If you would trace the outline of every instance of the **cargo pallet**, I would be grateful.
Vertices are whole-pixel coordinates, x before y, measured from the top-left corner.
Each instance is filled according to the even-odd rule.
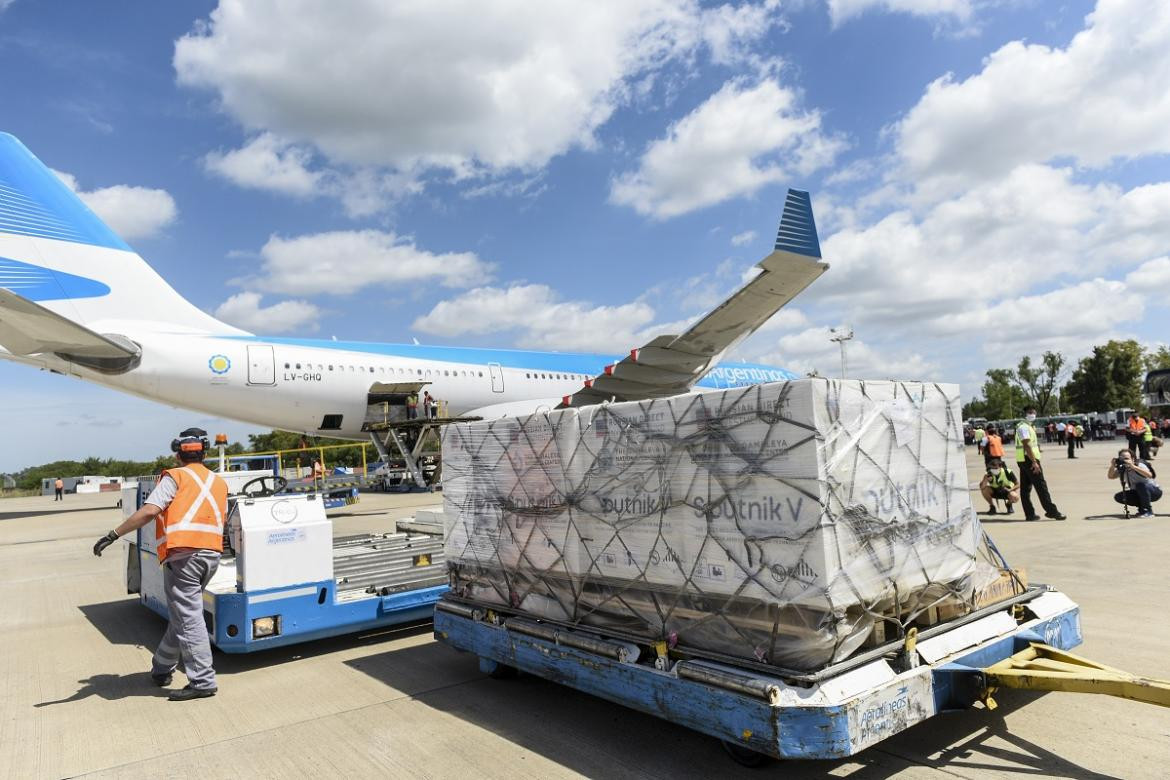
[[[1170,683],[1134,677],[1065,652],[1082,643],[1080,608],[1063,593],[1039,584],[1012,598],[922,630],[911,629],[906,636],[814,673],[804,673],[725,658],[702,657],[658,644],[547,622],[444,595],[435,608],[434,631],[437,640],[478,656],[483,673],[506,678],[521,670],[715,737],[735,762],[754,767],[772,758],[830,759],[847,757],[942,712],[972,707],[979,702],[994,709],[993,692],[999,687],[1107,693],[1170,707]]]

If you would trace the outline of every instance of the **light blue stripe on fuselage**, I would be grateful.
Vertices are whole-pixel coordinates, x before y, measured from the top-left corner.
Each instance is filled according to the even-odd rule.
[[[600,374],[605,366],[622,359],[614,356],[592,353],[551,352],[498,349],[322,340],[239,336],[231,339],[246,341],[256,341],[278,345],[360,353],[465,364],[484,365],[494,363],[510,368],[592,375]],[[703,387],[716,387],[795,379],[798,375],[788,370],[760,364],[735,362],[725,362],[718,365],[696,384]]]

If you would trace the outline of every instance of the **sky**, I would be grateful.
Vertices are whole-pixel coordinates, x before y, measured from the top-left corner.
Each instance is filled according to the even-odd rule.
[[[269,0],[169,3],[0,0],[0,123],[56,171],[178,291],[205,311],[258,334],[622,353],[657,334],[677,332],[736,288],[771,249],[787,187],[810,190],[828,272],[729,357],[839,376],[840,354],[829,329],[851,326],[849,376],[956,382],[972,398],[986,371],[1053,348],[1074,361],[1111,337],[1165,343],[1170,281],[1170,5],[1159,0],[767,0],[725,4],[678,0],[427,2]],[[1,470],[85,455],[149,458],[163,452],[175,431],[194,424],[241,439],[256,426],[197,415],[5,362],[0,367]]]

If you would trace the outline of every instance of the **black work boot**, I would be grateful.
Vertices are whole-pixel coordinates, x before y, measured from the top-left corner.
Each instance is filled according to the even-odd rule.
[[[168,695],[169,700],[174,701],[186,701],[194,699],[211,697],[216,695],[218,688],[212,688],[202,689],[192,688],[189,684],[182,689],[171,691]]]

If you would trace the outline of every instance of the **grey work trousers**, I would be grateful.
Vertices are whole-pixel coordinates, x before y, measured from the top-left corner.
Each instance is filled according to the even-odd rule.
[[[209,638],[203,614],[203,591],[219,566],[220,553],[209,550],[199,550],[190,554],[169,555],[164,564],[164,589],[167,599],[169,618],[167,629],[152,659],[152,675],[163,676],[173,673],[181,661],[183,670],[192,688],[209,689],[217,687]]]

